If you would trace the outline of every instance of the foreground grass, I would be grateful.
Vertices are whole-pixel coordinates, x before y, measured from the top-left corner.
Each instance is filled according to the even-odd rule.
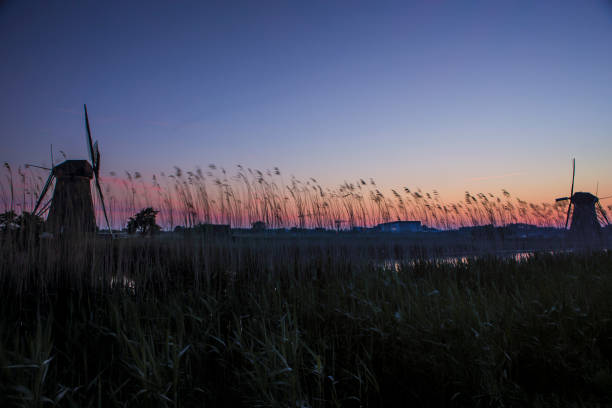
[[[595,406],[612,403],[612,253],[537,255],[522,263],[491,258],[460,264],[413,262],[393,244],[371,244],[367,251],[343,240],[325,242],[195,239],[103,241],[86,239],[46,242],[17,246],[5,240],[0,255],[0,406],[390,406],[414,404],[418,406]],[[401,262],[389,270],[381,261],[391,256]]]

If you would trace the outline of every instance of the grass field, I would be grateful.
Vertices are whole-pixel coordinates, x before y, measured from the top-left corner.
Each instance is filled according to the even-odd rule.
[[[455,263],[414,261],[419,248],[389,239],[293,239],[219,238],[199,236],[110,240],[88,237],[73,240],[21,241],[4,236],[0,254],[0,406],[406,406],[599,406],[612,404],[612,252],[581,254],[537,254],[521,262],[490,257]],[[383,261],[393,259],[393,268]]]

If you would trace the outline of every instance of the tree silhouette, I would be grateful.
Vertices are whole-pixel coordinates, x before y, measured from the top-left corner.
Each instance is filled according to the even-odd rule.
[[[134,217],[130,217],[127,224],[127,230],[128,234],[139,233],[142,235],[151,235],[156,233],[160,231],[161,227],[156,224],[156,216],[159,211],[154,210],[152,207],[149,207],[144,209],[137,213]]]

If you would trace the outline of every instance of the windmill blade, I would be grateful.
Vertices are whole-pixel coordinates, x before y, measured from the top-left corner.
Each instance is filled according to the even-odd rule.
[[[86,104],[84,104],[84,109],[86,126],[87,134],[87,141],[89,156],[91,161],[92,167],[96,168],[95,160],[94,162],[95,157],[94,152],[90,126],[88,118],[88,114]]]
[[[599,199],[600,201],[605,199],[609,199],[612,198],[612,195],[608,196],[600,198]]]
[[[47,180],[32,212],[32,214],[36,214],[37,211],[50,186],[53,178],[54,177],[53,172],[50,172],[49,176]]]
[[[568,206],[568,208],[567,215],[565,224],[565,228],[566,230],[568,225],[570,214],[572,203],[571,199]]]
[[[93,168],[94,172],[97,176],[99,175],[100,163],[100,155],[98,147],[98,142],[96,141],[93,146],[94,161]]]
[[[25,165],[25,169],[26,168],[32,167],[45,170],[50,171],[53,169],[42,166],[26,163]]]
[[[53,199],[51,199],[47,201],[44,206],[42,206],[38,213],[33,213],[36,215],[40,217],[43,214],[48,210],[51,204],[52,200]]]
[[[114,236],[110,225],[105,206],[104,198],[103,195],[97,174],[95,174],[94,178],[96,187],[101,203],[106,223],[112,238],[114,238]]]
[[[560,197],[562,198],[558,198],[554,201],[558,202],[563,201],[570,199],[570,197]]]
[[[608,226],[610,223],[608,219],[604,209],[601,203],[597,202],[597,205],[599,209],[601,214],[605,220]]]
[[[88,149],[91,162],[94,174],[94,178],[96,186],[101,203],[106,223],[112,238],[114,238],[110,225],[106,211],[104,199],[99,180],[99,163],[100,155],[97,140],[95,145],[92,140],[91,131],[86,104],[84,104],[84,109],[86,125]]]
[[[575,174],[575,157],[573,160],[573,172],[571,188],[570,199],[573,195],[574,186]]]
[[[567,229],[568,224],[571,210],[573,194],[575,177],[575,158],[573,158],[572,163],[573,170],[572,171],[572,180],[570,196],[568,197],[570,201],[568,208],[565,225],[565,229]],[[562,201],[562,200],[567,198],[562,198],[564,199],[557,199],[556,201]]]

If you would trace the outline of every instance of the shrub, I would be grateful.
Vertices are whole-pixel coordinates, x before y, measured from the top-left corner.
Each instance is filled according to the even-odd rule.
[[[128,234],[139,233],[142,235],[151,235],[155,234],[159,232],[161,228],[160,226],[156,224],[156,216],[159,211],[154,210],[152,207],[149,207],[144,209],[137,213],[134,217],[130,217],[127,224],[127,230]]]
[[[262,221],[257,221],[252,224],[252,230],[256,232],[262,232],[266,230],[266,224]]]

